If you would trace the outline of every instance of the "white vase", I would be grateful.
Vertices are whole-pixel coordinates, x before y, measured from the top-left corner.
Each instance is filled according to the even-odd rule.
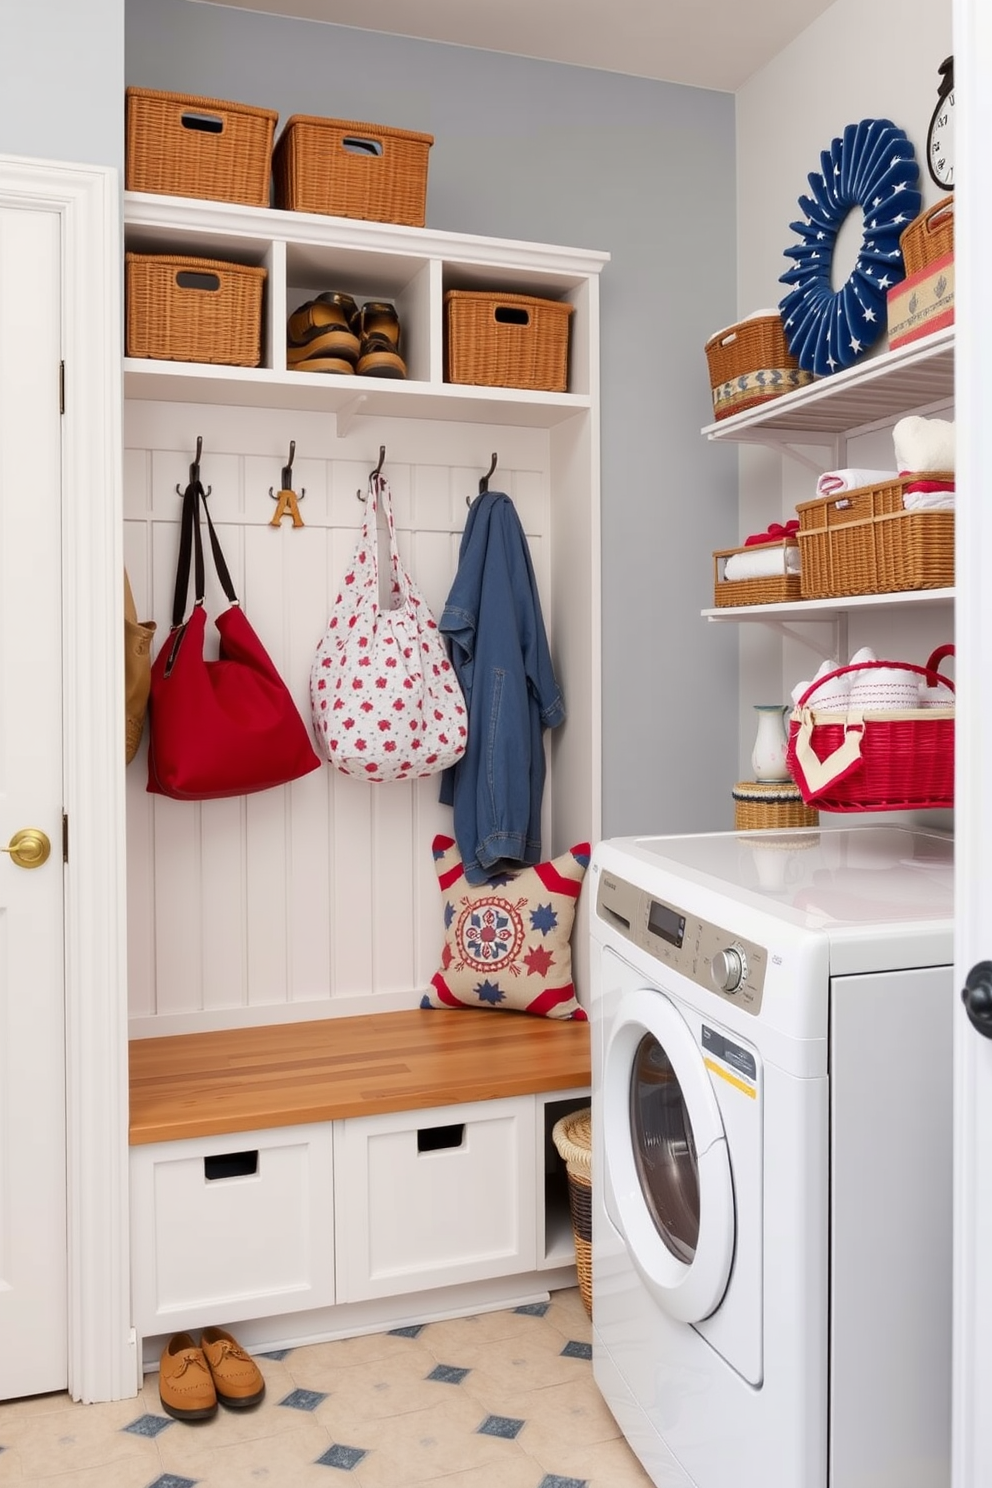
[[[791,780],[786,763],[787,733],[785,718],[789,710],[783,705],[755,705],[754,711],[757,715],[757,730],[751,757],[753,777],[756,781],[768,783]]]

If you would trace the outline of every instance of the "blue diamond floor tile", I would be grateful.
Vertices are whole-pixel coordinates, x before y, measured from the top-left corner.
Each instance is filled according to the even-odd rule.
[[[514,1313],[531,1316],[544,1317],[549,1309],[550,1303],[544,1302],[529,1304],[524,1304],[513,1309]]]
[[[121,1429],[126,1432],[147,1438],[154,1438],[164,1430],[173,1424],[173,1420],[168,1417],[145,1413]]]
[[[282,1348],[260,1353],[256,1357],[277,1361],[282,1361],[292,1352],[292,1348]]]
[[[478,1433],[511,1440],[516,1438],[525,1424],[525,1420],[489,1415],[478,1428]]]
[[[367,1450],[334,1443],[324,1454],[316,1460],[318,1464],[336,1468],[346,1471],[352,1471],[368,1454]]]
[[[460,1368],[439,1363],[428,1375],[426,1379],[455,1384],[460,1384],[471,1371],[466,1368]]]
[[[561,1351],[562,1356],[585,1359],[587,1360],[592,1358],[592,1347],[590,1343],[570,1340]]]
[[[306,1411],[314,1411],[327,1397],[326,1393],[297,1388],[277,1403],[281,1406]]]
[[[403,1326],[389,1330],[390,1336],[395,1336],[413,1339],[417,1338],[422,1331],[425,1324]]]
[[[194,1488],[198,1480],[191,1479],[170,1473],[166,1473],[161,1475],[146,1487],[149,1488]]]
[[[580,1480],[569,1477],[564,1477],[553,1474],[548,1474],[541,1481],[537,1488],[588,1488],[588,1480]]]

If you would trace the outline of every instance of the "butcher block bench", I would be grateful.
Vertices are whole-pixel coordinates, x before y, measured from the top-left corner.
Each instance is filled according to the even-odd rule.
[[[590,1101],[589,1023],[543,1019],[515,1012],[412,1010],[132,1040],[130,1047],[132,1282],[135,1327],[145,1341],[145,1363],[153,1368],[162,1336],[184,1329],[235,1323],[248,1347],[270,1348],[539,1299],[553,1285],[575,1285],[574,1252],[565,1176],[550,1135],[556,1120]]]

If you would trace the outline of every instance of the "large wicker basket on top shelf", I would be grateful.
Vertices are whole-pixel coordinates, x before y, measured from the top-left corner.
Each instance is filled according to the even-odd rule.
[[[275,205],[281,209],[421,227],[425,224],[429,151],[433,144],[433,135],[379,125],[304,115],[290,116],[274,148],[273,163]]]
[[[272,144],[278,114],[274,110],[179,93],[128,87],[125,94],[125,186],[130,190],[237,203],[263,207],[269,206]]]

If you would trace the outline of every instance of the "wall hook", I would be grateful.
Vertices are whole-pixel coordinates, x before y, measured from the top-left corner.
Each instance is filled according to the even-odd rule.
[[[385,460],[385,445],[381,444],[379,450],[379,458],[376,467],[370,472],[369,483],[378,482]],[[364,503],[367,499],[367,494],[360,489],[356,493],[358,499]]]
[[[200,465],[202,450],[202,436],[197,436],[195,457],[189,468],[189,485],[194,485],[200,482]],[[178,495],[182,496],[186,493],[177,482],[176,489]],[[209,496],[212,491],[212,486],[208,486],[203,492],[203,496]]]
[[[294,527],[301,527],[305,525],[298,509],[298,499],[303,499],[306,490],[302,487],[297,496],[292,487],[292,467],[295,454],[295,440],[290,440],[288,462],[281,470],[281,489],[277,494],[270,485],[269,496],[278,503],[277,509],[269,525],[279,527],[284,516],[290,515]]]
[[[480,478],[478,488],[478,493],[481,494],[488,492],[489,486],[489,481],[496,469],[498,458],[497,452],[493,452],[491,458],[491,463],[489,469],[485,475]],[[466,506],[471,507],[473,499],[471,496],[466,496]]]

